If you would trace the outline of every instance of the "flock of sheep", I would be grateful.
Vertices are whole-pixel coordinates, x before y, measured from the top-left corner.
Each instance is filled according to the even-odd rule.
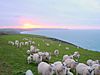
[[[96,60],[94,61],[91,59],[87,60],[87,64],[79,62],[79,59],[81,55],[80,54],[78,51],[75,52],[71,55],[63,55],[62,60],[63,61],[55,61],[54,63],[50,63],[49,65],[49,63],[51,59],[52,55],[50,52],[43,52],[39,50],[41,49],[39,49],[34,46],[35,42],[30,40],[27,38],[23,38],[23,40],[28,40],[25,42],[21,42],[18,40],[13,41],[15,42],[11,41],[8,41],[8,44],[18,47],[22,47],[24,45],[30,46],[30,49],[26,51],[27,55],[28,55],[27,58],[27,62],[28,64],[33,63],[34,63],[38,64],[37,69],[39,74],[42,75],[55,75],[53,74],[60,75],[74,75],[73,72],[76,72],[76,75],[100,75],[100,60]],[[55,55],[55,57],[58,57],[60,53],[60,51],[56,49],[55,51],[54,49],[53,55]],[[32,71],[31,70],[27,70],[25,73],[25,75],[34,75]],[[45,46],[50,46],[50,44],[49,43],[45,43],[47,45]],[[69,47],[66,47],[67,50],[69,50]],[[61,46],[61,44],[57,45],[60,46]],[[39,43],[38,46],[40,46]],[[42,41],[44,42],[44,40]]]

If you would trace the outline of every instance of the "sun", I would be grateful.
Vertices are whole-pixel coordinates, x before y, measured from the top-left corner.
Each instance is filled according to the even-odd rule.
[[[23,23],[22,28],[27,29],[31,28],[35,28],[35,25],[28,23],[25,24],[24,25]]]

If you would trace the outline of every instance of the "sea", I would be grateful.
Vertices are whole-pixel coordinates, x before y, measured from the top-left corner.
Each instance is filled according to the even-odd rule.
[[[45,36],[54,38],[69,42],[81,47],[87,49],[95,51],[99,51],[100,53],[100,30],[77,30],[63,29],[36,29],[34,30],[35,29],[28,31],[24,31],[20,33],[23,34],[32,34]]]

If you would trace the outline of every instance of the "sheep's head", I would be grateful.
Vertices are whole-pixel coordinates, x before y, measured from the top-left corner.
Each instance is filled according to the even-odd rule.
[[[68,71],[68,69],[66,65],[64,64],[62,64],[62,66],[63,74],[66,75],[66,74]]]
[[[87,68],[89,69],[87,69],[90,75],[94,70],[94,68],[90,67]]]

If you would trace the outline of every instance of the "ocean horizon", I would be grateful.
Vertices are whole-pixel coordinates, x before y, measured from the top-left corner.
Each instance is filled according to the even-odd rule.
[[[67,29],[69,30],[63,29],[49,29],[51,30],[47,29],[38,29],[34,30],[35,29],[28,31],[24,31],[20,33],[23,34],[32,34],[45,36],[58,39],[61,40],[74,44],[85,49],[96,51],[99,51],[100,53],[100,45],[99,47],[100,43],[100,30],[73,30]]]

